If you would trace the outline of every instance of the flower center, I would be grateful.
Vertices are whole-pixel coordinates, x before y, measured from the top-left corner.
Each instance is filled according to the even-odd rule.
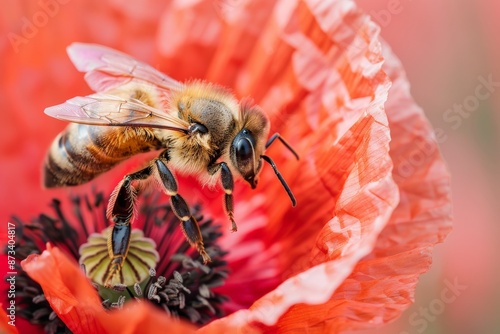
[[[166,199],[162,202],[159,196],[143,196],[139,201],[138,212],[131,235],[130,246],[120,274],[113,277],[112,288],[106,288],[104,282],[111,261],[108,250],[107,241],[111,229],[106,218],[106,203],[101,193],[96,193],[93,200],[86,196],[72,198],[72,211],[75,216],[66,215],[60,200],[53,200],[52,204],[53,214],[41,214],[30,222],[26,223],[17,218],[13,218],[18,228],[16,250],[17,268],[21,271],[17,282],[20,289],[19,315],[28,319],[31,323],[44,326],[46,332],[58,332],[65,328],[65,324],[60,320],[45,298],[42,287],[21,270],[19,262],[32,253],[41,254],[44,246],[48,241],[80,262],[86,274],[92,281],[103,301],[103,306],[108,309],[122,307],[129,299],[141,299],[151,303],[172,316],[186,319],[196,324],[204,324],[216,318],[223,316],[222,305],[227,298],[212,290],[224,283],[228,273],[226,263],[223,258],[227,253],[216,244],[221,234],[220,227],[209,220],[204,220],[199,206],[195,207],[193,214],[199,223],[206,249],[213,261],[205,265],[197,250],[190,246],[183,235],[176,217]]]
[[[119,285],[131,286],[137,283],[141,283],[149,278],[149,272],[151,268],[155,268],[159,260],[159,255],[157,251],[155,242],[150,238],[144,237],[143,231],[138,229],[133,229],[131,233],[129,250],[126,258],[119,275],[114,275],[110,283],[112,286]],[[81,245],[79,251],[80,255],[79,262],[85,269],[86,275],[95,283],[104,287],[112,264],[112,260],[108,251],[108,241],[112,228],[108,227],[100,233],[93,233],[88,238],[87,243]]]

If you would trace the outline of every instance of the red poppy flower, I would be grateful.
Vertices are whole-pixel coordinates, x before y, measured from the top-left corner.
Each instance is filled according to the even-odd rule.
[[[300,162],[294,161],[288,152],[276,145],[268,150],[297,199],[297,208],[291,208],[286,195],[271,169],[263,169],[257,190],[252,191],[241,181],[235,188],[235,216],[240,225],[237,233],[224,233],[216,242],[229,252],[225,257],[230,273],[216,292],[231,298],[220,306],[229,314],[197,330],[206,333],[237,332],[282,332],[304,330],[311,332],[335,332],[381,325],[394,319],[411,303],[418,276],[430,267],[432,246],[444,239],[450,229],[449,177],[427,121],[411,98],[403,70],[388,48],[378,40],[378,27],[350,1],[310,1],[215,2],[169,3],[161,19],[157,36],[158,58],[162,71],[179,80],[195,77],[230,86],[238,97],[251,96],[270,116],[273,131],[282,134],[300,154]],[[154,332],[160,327],[186,332],[194,327],[152,309],[147,302],[125,304],[121,310],[105,311],[98,296],[86,278],[59,248],[49,248],[41,255],[32,255],[23,264],[23,269],[40,284],[52,310],[74,332]],[[191,189],[189,198],[201,201],[203,215],[219,222],[227,221],[220,203],[220,191],[195,192],[200,186],[191,179],[180,179],[180,189]]]

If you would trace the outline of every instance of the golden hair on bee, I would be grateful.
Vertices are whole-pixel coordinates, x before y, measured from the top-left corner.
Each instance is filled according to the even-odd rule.
[[[171,108],[177,108],[178,111],[182,113],[189,109],[194,101],[202,100],[217,101],[222,105],[227,106],[228,110],[234,113],[234,117],[238,117],[238,102],[232,93],[227,89],[219,85],[198,80],[195,80],[185,83],[182,89],[178,92],[173,93],[171,99]]]

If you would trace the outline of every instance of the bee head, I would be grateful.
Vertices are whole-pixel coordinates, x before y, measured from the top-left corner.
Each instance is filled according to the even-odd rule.
[[[282,142],[285,146],[298,160],[299,156],[287,142],[278,133],[274,134],[266,143],[266,138],[268,137],[270,128],[269,120],[267,116],[260,107],[253,105],[247,100],[241,104],[240,114],[240,118],[242,126],[234,138],[231,144],[229,154],[233,165],[238,171],[245,181],[247,181],[254,190],[258,181],[258,176],[263,166],[262,161],[267,162],[273,169],[277,177],[289,196],[293,206],[296,206],[296,200],[291,190],[278,170],[276,165],[270,157],[264,154],[265,150],[277,139]]]
[[[242,127],[232,141],[229,153],[233,165],[241,175],[250,185],[254,189],[258,182],[258,176],[262,168],[262,161],[261,156],[265,150],[265,141],[269,133],[269,120],[260,107],[252,105],[251,101],[246,100],[241,103],[240,112],[240,116]]]

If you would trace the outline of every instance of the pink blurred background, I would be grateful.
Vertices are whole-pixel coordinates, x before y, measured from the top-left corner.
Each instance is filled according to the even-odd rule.
[[[455,212],[455,227],[445,244],[438,246],[432,270],[423,276],[417,290],[416,303],[393,324],[369,333],[500,333],[500,268],[497,256],[500,252],[499,231],[500,211],[494,200],[500,195],[499,115],[493,111],[500,105],[500,46],[498,42],[500,3],[492,0],[412,0],[357,0],[358,4],[381,26],[381,34],[401,60],[407,71],[415,100],[422,106],[438,133],[443,154],[449,165],[453,178],[453,193]],[[31,18],[41,9],[39,1],[18,1],[0,0],[0,61],[0,154],[0,222],[7,222],[13,212],[26,219],[43,210],[54,192],[42,192],[40,188],[40,165],[49,142],[66,124],[48,118],[42,113],[43,107],[56,104],[78,92],[85,94],[90,92],[65,55],[64,46],[72,42],[75,35],[82,36],[81,41],[92,41],[126,50],[134,40],[134,54],[143,55],[142,59],[154,63],[152,26],[148,23],[162,16],[163,5],[153,5],[153,1],[130,1],[125,8],[119,0],[102,1],[57,0],[60,5],[46,24],[39,28],[27,42],[14,47],[6,34],[20,30],[25,17]],[[499,84],[491,86],[491,93],[482,87],[479,92],[489,92],[478,97],[476,89],[490,79]],[[470,112],[454,113],[453,108],[468,103]],[[208,0],[216,6],[225,1],[231,6],[237,5],[238,0]],[[122,24],[133,18],[134,24]]]

